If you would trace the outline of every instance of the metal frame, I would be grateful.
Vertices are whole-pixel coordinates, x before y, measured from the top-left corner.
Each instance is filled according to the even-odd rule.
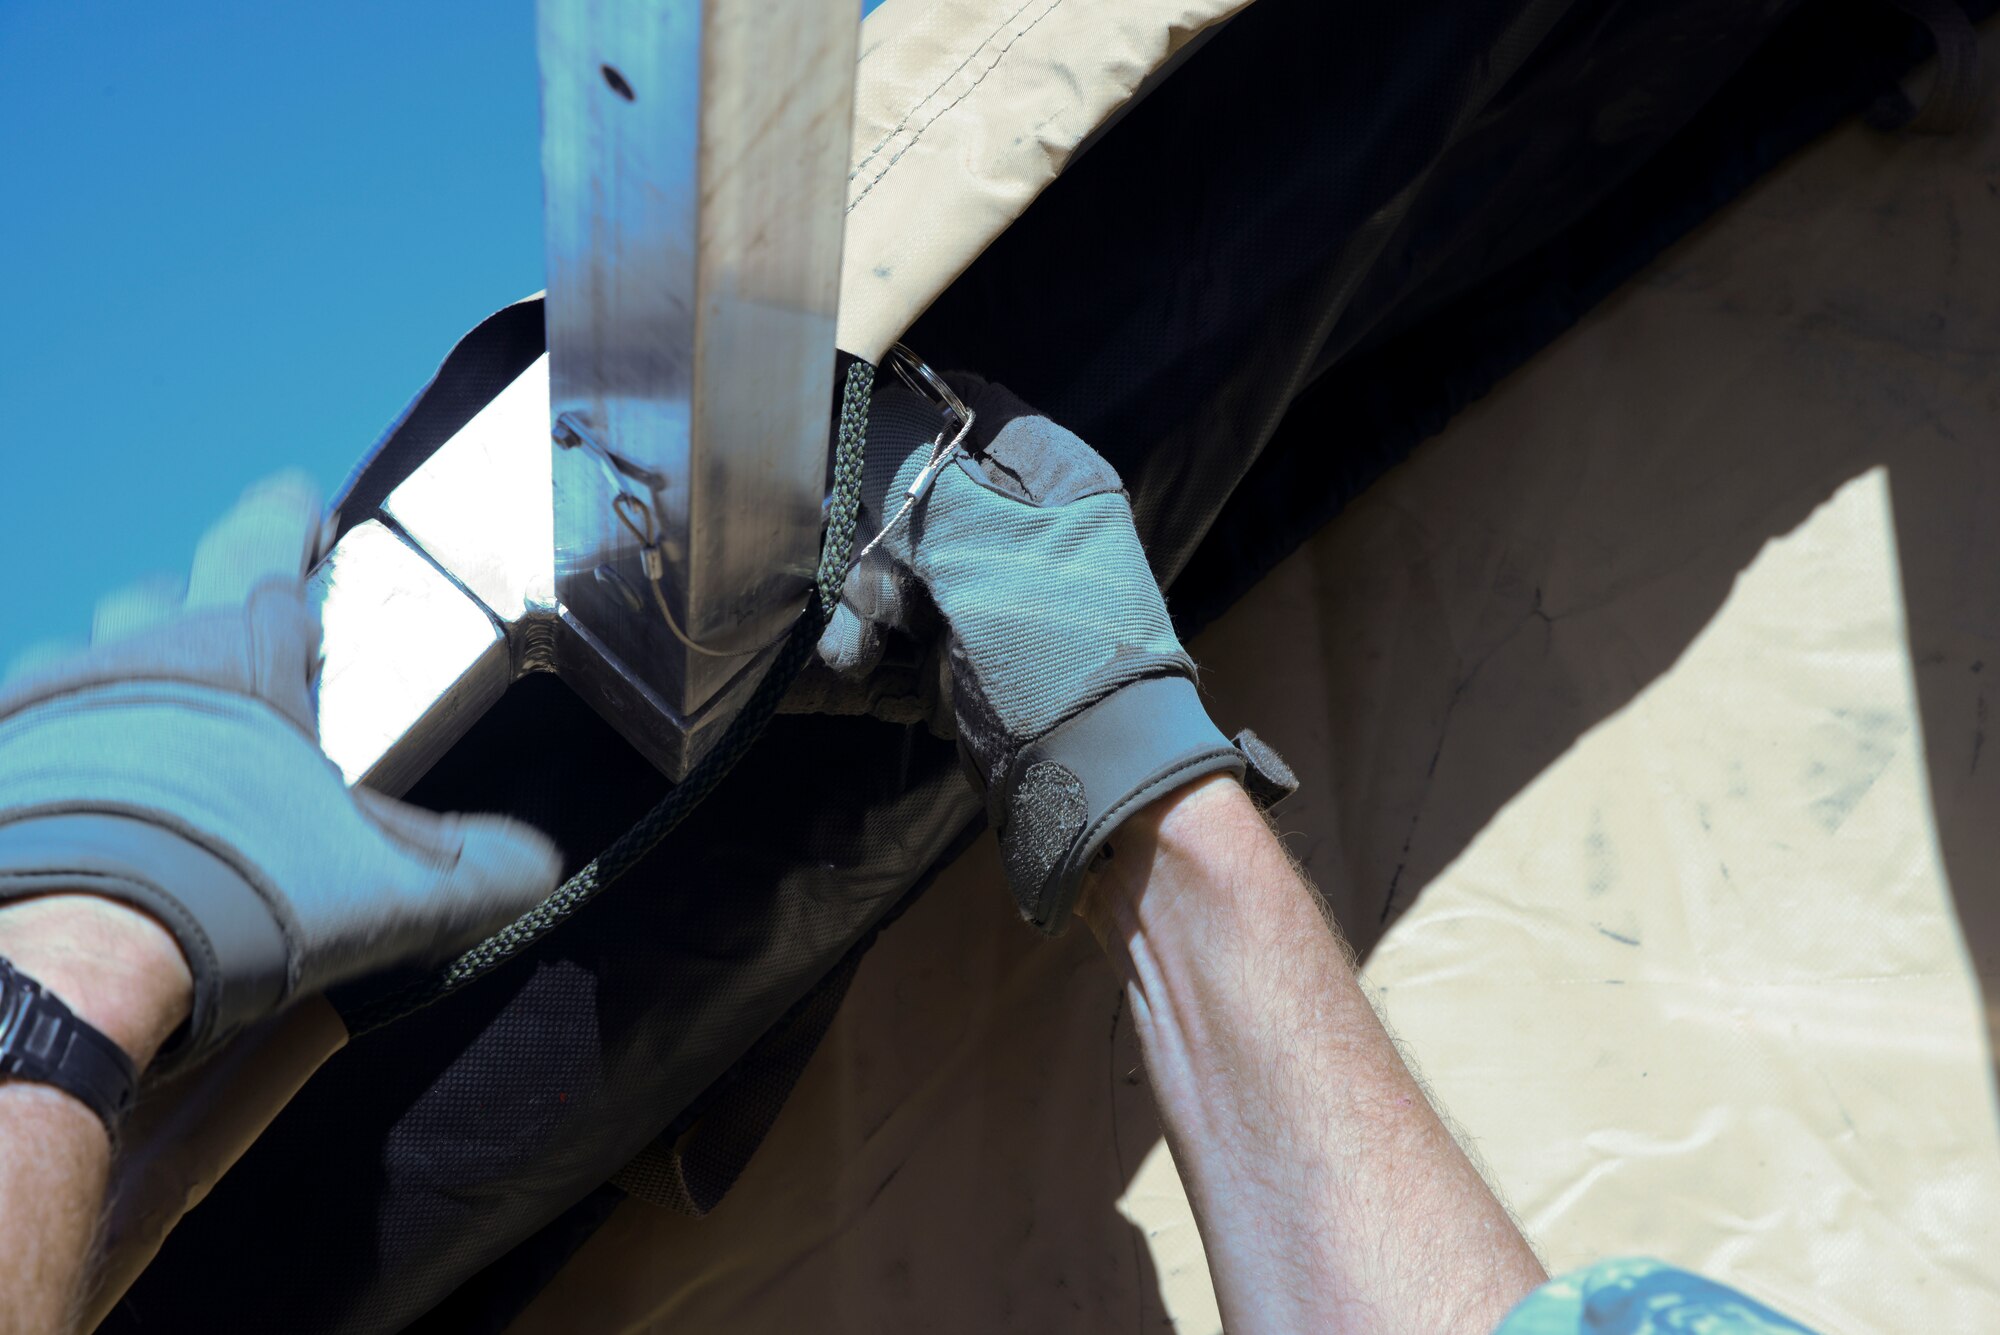
[[[826,485],[841,237],[846,194],[858,21],[853,5],[814,0],[748,5],[717,0],[545,0],[540,7],[551,407],[555,415],[555,593],[578,650],[564,675],[631,738],[676,777],[697,757],[759,674],[760,657],[799,612],[815,568]]]
[[[320,720],[325,747],[348,778],[396,793],[408,788],[524,672],[555,671],[669,777],[680,779],[719,734],[803,604],[816,564],[827,476],[837,300],[858,25],[852,5],[816,0],[541,0],[538,19],[543,92],[548,351],[343,539],[316,574],[327,634]]]

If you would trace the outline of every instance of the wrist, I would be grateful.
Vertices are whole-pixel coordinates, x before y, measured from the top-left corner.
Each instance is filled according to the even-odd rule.
[[[1166,849],[1185,849],[1199,836],[1195,833],[1219,822],[1244,818],[1259,819],[1243,786],[1232,774],[1219,773],[1203,776],[1159,798],[1131,817],[1109,840],[1111,853],[1097,879],[1108,885],[1133,888],[1139,879],[1133,875]]]
[[[0,952],[83,1019],[119,1045],[141,1071],[188,1016],[194,993],[189,966],[172,934],[148,914],[118,902],[84,893],[57,893],[9,903],[0,909]]]
[[[1085,880],[1075,909],[1104,943],[1119,920],[1136,921],[1141,902],[1162,878],[1157,875],[1165,862],[1190,863],[1207,856],[1221,844],[1217,836],[1236,828],[1267,828],[1242,784],[1229,773],[1203,775],[1148,804],[1125,821],[1106,843],[1107,854]],[[1150,912],[1163,911],[1156,896]]]

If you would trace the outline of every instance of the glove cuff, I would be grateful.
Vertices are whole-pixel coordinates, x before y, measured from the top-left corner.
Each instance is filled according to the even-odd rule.
[[[245,1025],[277,1010],[288,994],[290,950],[283,931],[262,895],[231,865],[173,830],[130,816],[94,812],[46,814],[0,825],[0,902],[55,893],[89,893],[132,905],[152,915],[171,931],[188,961],[195,985],[190,1023],[162,1050],[159,1065],[178,1064],[209,1051]]]
[[[1205,775],[1228,772],[1242,779],[1247,767],[1246,756],[1209,719],[1192,681],[1179,675],[1142,679],[1118,690],[1021,749],[1008,768],[999,841],[1010,884],[1023,917],[1049,935],[1060,935],[1067,927],[1081,882],[1100,848],[1125,819],[1155,799]]]

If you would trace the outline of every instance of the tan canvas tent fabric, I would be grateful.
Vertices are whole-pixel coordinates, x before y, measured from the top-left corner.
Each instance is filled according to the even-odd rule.
[[[1972,134],[1934,141],[1847,129],[1774,174],[1453,424],[1273,574],[1194,646],[1217,718],[1273,738],[1305,779],[1281,825],[1360,946],[1386,1015],[1553,1268],[1638,1251],[1706,1271],[1831,1332],[2000,1329],[2000,1169],[1987,993],[2000,979],[2000,764],[1987,748],[1988,703],[2000,665],[2000,366],[2000,131],[1990,111]],[[1197,1237],[1160,1139],[1114,980],[1083,933],[1047,945],[1012,922],[996,859],[984,845],[957,864],[870,956],[827,1043],[735,1194],[701,1223],[628,1202],[516,1325],[515,1331],[1219,1330]]]
[[[1006,228],[1115,112],[1199,32],[1243,7],[1249,0],[930,0],[921,4],[886,4],[863,21],[837,343],[844,349],[873,361]]]

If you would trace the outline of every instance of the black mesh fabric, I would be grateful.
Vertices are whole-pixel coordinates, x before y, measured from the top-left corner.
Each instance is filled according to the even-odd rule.
[[[1740,184],[1868,97],[1920,48],[1915,25],[1870,0],[1677,1],[1429,0],[1393,7],[1258,0],[1102,138],[939,300],[908,339],[936,365],[984,371],[1099,447],[1126,478],[1155,571],[1180,578],[1169,599],[1185,630],[1209,617],[1365,483]],[[702,808],[631,876],[529,953],[462,994],[356,1044],[333,1060],[168,1243],[106,1330],[395,1331],[434,1311],[426,1329],[497,1329],[609,1207],[602,1184],[671,1125],[678,1134],[754,1079],[737,1060],[813,992],[975,827],[980,808],[949,743],[869,719],[785,717]],[[663,782],[557,681],[521,682],[411,796],[436,807],[511,811],[551,831],[578,865],[659,797]],[[348,522],[541,351],[523,308],[459,348],[353,489]]]

